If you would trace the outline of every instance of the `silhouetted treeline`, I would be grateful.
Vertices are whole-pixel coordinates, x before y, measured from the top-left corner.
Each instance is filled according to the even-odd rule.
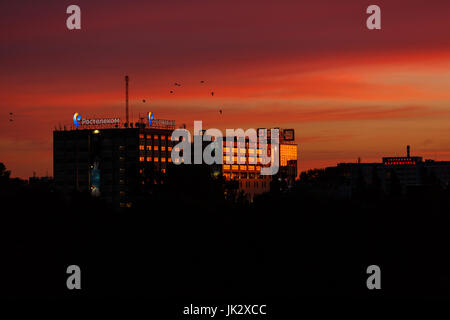
[[[168,173],[168,183],[155,189],[131,208],[119,210],[87,194],[77,193],[63,195],[52,189],[35,189],[25,184],[12,186],[4,168],[0,177],[2,190],[12,191],[1,195],[1,224],[2,273],[4,280],[1,287],[1,296],[70,298],[74,297],[147,297],[155,299],[180,298],[285,298],[329,296],[362,298],[379,297],[450,298],[450,267],[448,259],[450,198],[448,190],[415,190],[405,195],[378,197],[337,198],[326,190],[333,187],[326,178],[317,185],[312,176],[298,183],[288,192],[272,192],[255,198],[252,204],[225,197],[225,187],[223,179],[214,179],[201,167],[192,166],[192,170]],[[80,265],[82,272],[82,290],[75,292],[66,289],[66,267],[72,264]],[[366,268],[371,264],[379,265],[382,273],[382,291],[369,291],[366,286]]]

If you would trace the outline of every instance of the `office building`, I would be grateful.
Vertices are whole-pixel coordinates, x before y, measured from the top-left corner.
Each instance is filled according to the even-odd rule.
[[[275,176],[265,175],[260,174],[262,166],[269,166],[270,164],[263,165],[261,156],[265,154],[270,157],[272,162],[274,155],[271,154],[271,131],[267,128],[267,150],[263,150],[258,141],[256,145],[251,144],[248,138],[243,140],[234,139],[232,149],[228,148],[226,138],[223,142],[223,165],[222,169],[225,179],[229,181],[232,180],[238,181],[239,191],[245,194],[251,202],[255,195],[261,194],[270,191],[272,179],[278,179],[284,182],[286,186],[292,185],[297,177],[298,147],[295,143],[294,129],[286,129],[274,128],[279,130],[279,152],[278,156],[279,170]],[[228,164],[231,159],[233,156],[233,164]],[[257,132],[259,135],[260,129]]]
[[[167,167],[171,160],[170,156],[173,145],[171,135],[175,125],[175,121],[168,121],[167,124],[153,127],[145,126],[143,122],[137,123],[132,127],[104,126],[88,126],[82,129],[66,130],[54,130],[53,135],[53,149],[54,177],[55,187],[63,192],[80,191],[88,191],[117,206],[124,207],[131,207],[135,198],[144,195],[153,185],[164,184]]]

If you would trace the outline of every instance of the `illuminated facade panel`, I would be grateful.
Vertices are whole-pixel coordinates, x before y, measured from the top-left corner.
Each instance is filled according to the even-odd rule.
[[[288,165],[288,161],[293,160],[297,161],[298,155],[297,145],[293,144],[281,144],[280,147],[280,166],[286,166]]]

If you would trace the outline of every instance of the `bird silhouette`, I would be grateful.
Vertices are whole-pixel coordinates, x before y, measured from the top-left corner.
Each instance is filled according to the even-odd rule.
[[[172,94],[175,92],[172,90],[169,92]]]
[[[205,81],[203,80],[201,80],[200,83],[205,83]]]
[[[211,92],[211,95],[214,96],[214,92]]]
[[[220,108],[219,113],[222,114],[222,110]]]

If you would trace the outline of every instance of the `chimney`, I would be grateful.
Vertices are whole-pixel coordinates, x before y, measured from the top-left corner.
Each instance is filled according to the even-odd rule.
[[[407,145],[407,157],[410,158],[410,147],[411,146]]]

